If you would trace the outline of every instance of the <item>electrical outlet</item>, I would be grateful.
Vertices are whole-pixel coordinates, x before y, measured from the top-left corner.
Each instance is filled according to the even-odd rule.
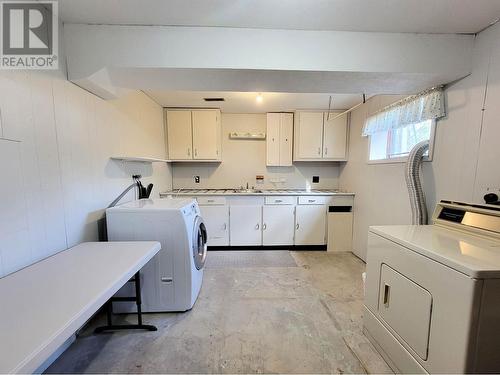
[[[194,176],[194,182],[196,183],[200,183],[200,176]]]
[[[312,183],[319,183],[320,177],[318,176],[313,176],[312,179]]]

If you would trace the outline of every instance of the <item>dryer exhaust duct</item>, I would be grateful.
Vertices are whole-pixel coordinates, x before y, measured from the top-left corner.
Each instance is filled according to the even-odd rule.
[[[428,217],[425,198],[420,178],[420,170],[424,154],[429,148],[429,141],[426,140],[416,144],[410,152],[406,165],[405,176],[408,189],[412,214],[412,225],[426,225],[428,222]]]

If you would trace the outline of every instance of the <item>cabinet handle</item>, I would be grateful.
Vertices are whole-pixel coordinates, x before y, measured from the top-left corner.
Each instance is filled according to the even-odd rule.
[[[264,222],[262,229],[265,230],[266,230],[267,226]]]
[[[321,155],[321,149],[322,148],[318,147],[318,155]]]
[[[280,199],[276,199],[275,201],[276,203],[280,203],[283,201]]]
[[[194,155],[196,158],[197,154],[197,150],[195,147],[194,151]]]
[[[190,156],[191,156],[191,151],[189,147],[187,150],[187,155]]]
[[[227,225],[225,222],[223,225],[223,230],[225,231],[227,229]]]
[[[300,229],[299,228],[299,223],[297,223],[296,226],[296,230]]]
[[[212,199],[208,199],[207,202],[212,203],[215,201]]]
[[[325,147],[325,154],[326,156],[328,152],[328,148],[326,147]]]
[[[383,302],[385,307],[387,308],[389,307],[390,299],[390,285],[384,283],[384,293]]]
[[[170,283],[173,282],[173,278],[171,277],[161,277],[161,281],[164,282]]]
[[[309,203],[313,203],[317,200],[311,199],[309,199],[308,201]]]
[[[258,224],[256,224],[255,228],[257,231],[260,227],[260,225]]]

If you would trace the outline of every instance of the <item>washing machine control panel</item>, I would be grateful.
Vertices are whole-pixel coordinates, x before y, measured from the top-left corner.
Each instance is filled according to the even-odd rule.
[[[200,213],[199,207],[196,201],[192,201],[194,202],[190,204],[182,209],[183,214],[187,216],[197,215],[201,214]]]

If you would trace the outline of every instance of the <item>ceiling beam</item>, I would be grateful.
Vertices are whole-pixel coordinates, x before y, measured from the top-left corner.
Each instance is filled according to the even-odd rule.
[[[103,97],[115,97],[114,87],[149,89],[225,91],[328,92],[346,93],[365,92],[372,94],[389,93],[393,94],[406,93],[434,84],[442,84],[469,74],[471,69],[471,55],[474,37],[469,35],[386,33],[285,30],[202,27],[125,26],[64,24],[64,37],[69,79]]]

